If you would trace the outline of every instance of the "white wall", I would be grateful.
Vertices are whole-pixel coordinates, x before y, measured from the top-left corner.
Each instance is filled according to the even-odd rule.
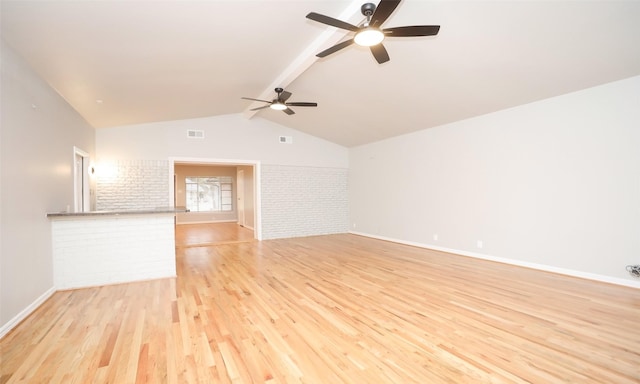
[[[95,138],[93,128],[66,103],[59,95],[46,84],[2,41],[0,58],[2,70],[1,79],[1,184],[0,307],[0,335],[18,322],[54,290],[50,221],[46,217],[46,212],[58,212],[74,206],[73,195],[73,153],[75,146],[90,154],[93,159]]]
[[[629,79],[455,123],[434,128],[351,149],[349,186],[351,228],[354,232],[477,256],[491,258],[620,283],[640,286],[625,270],[627,264],[640,264],[640,76]]]
[[[340,146],[260,118],[246,119],[240,114],[126,126],[121,127],[98,129],[96,133],[96,149],[99,163],[125,159],[164,160],[172,157],[188,158],[247,160],[257,160],[265,164],[270,164],[348,168],[348,150]],[[204,130],[205,139],[195,139],[187,138],[187,130]],[[293,137],[293,144],[281,144],[278,139],[280,135]]]
[[[140,215],[131,214],[72,217],[52,217],[54,279],[56,289],[72,289],[164,278],[176,276],[174,216],[171,212]]]
[[[239,114],[214,117],[136,125],[104,129],[98,129],[96,133],[97,171],[110,168],[109,163],[134,159],[151,160],[173,159],[177,163],[201,163],[256,164],[256,192],[250,194],[261,198],[262,206],[257,207],[255,228],[258,238],[291,237],[345,232],[348,227],[346,177],[348,166],[348,149],[321,139],[288,128],[257,117],[249,120]],[[318,188],[318,182],[313,182],[311,176],[305,177],[303,182],[291,179],[292,174],[301,175],[322,175],[326,189]],[[339,196],[338,202],[319,213],[326,196]],[[187,130],[200,130],[204,132],[204,139],[187,138]],[[280,142],[279,136],[292,136],[292,144],[285,144]],[[275,184],[269,179],[280,180],[282,185],[277,188],[278,193],[273,193]],[[249,223],[253,225],[253,212],[249,212]],[[170,183],[167,179],[167,195],[171,190]],[[293,182],[297,188],[286,188]],[[264,175],[260,174],[261,170],[268,170]],[[341,206],[343,210],[337,210],[334,206]],[[295,201],[295,210],[291,205]]]
[[[262,166],[262,217],[263,227],[262,234],[264,239],[269,239],[343,233],[348,231],[348,169],[270,165]]]
[[[168,160],[119,160],[109,164],[108,170],[103,169],[95,174],[96,186],[96,210],[131,210],[150,209],[173,206],[169,201],[169,197],[166,192],[170,166]]]

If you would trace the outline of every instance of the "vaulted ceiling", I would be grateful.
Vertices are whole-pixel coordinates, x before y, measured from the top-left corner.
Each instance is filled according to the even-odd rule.
[[[441,25],[440,34],[432,37],[388,38],[383,42],[392,60],[378,65],[367,48],[354,45],[319,60],[315,54],[352,35],[304,18],[311,11],[357,24],[364,20],[359,7],[367,1],[338,0],[122,1],[0,1],[2,38],[21,56],[95,128],[240,113],[249,119],[256,116],[349,147],[456,121],[622,79],[640,75],[640,1],[402,1],[383,26]],[[263,104],[242,100],[241,96],[271,100],[278,85],[294,94],[289,100],[318,102],[318,108],[297,107],[293,116],[269,109],[253,112],[248,110]]]

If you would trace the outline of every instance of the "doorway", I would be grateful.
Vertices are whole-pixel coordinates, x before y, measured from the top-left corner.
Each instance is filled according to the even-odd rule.
[[[179,179],[185,175],[176,176],[176,166],[180,169],[194,166],[201,167],[222,167],[226,168],[235,167],[233,175],[235,179],[234,187],[235,215],[233,219],[234,224],[252,231],[255,239],[261,240],[261,218],[260,209],[261,205],[260,192],[260,161],[207,159],[195,158],[170,158],[170,189],[170,200],[178,206],[182,205],[181,201],[185,200],[186,188],[181,188],[182,184]],[[177,226],[181,226],[193,219],[197,215],[192,215],[181,220],[177,220]],[[231,221],[232,218],[224,219],[216,221]],[[198,223],[198,217],[194,223]]]
[[[88,153],[74,146],[74,212],[85,212],[90,211],[90,193],[89,180],[90,158]]]

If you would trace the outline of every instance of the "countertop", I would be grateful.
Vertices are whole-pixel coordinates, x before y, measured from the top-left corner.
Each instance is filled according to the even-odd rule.
[[[129,210],[114,210],[77,212],[59,212],[47,213],[47,218],[85,217],[98,216],[108,216],[131,215],[163,214],[172,214],[185,212],[189,211],[184,207],[160,207],[158,208],[135,209]]]

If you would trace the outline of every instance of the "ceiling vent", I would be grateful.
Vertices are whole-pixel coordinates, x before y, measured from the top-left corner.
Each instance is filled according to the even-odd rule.
[[[281,143],[288,144],[292,144],[293,140],[292,136],[279,136],[279,142]]]
[[[187,136],[188,138],[203,139],[204,137],[204,131],[200,130],[188,130],[187,132]]]

